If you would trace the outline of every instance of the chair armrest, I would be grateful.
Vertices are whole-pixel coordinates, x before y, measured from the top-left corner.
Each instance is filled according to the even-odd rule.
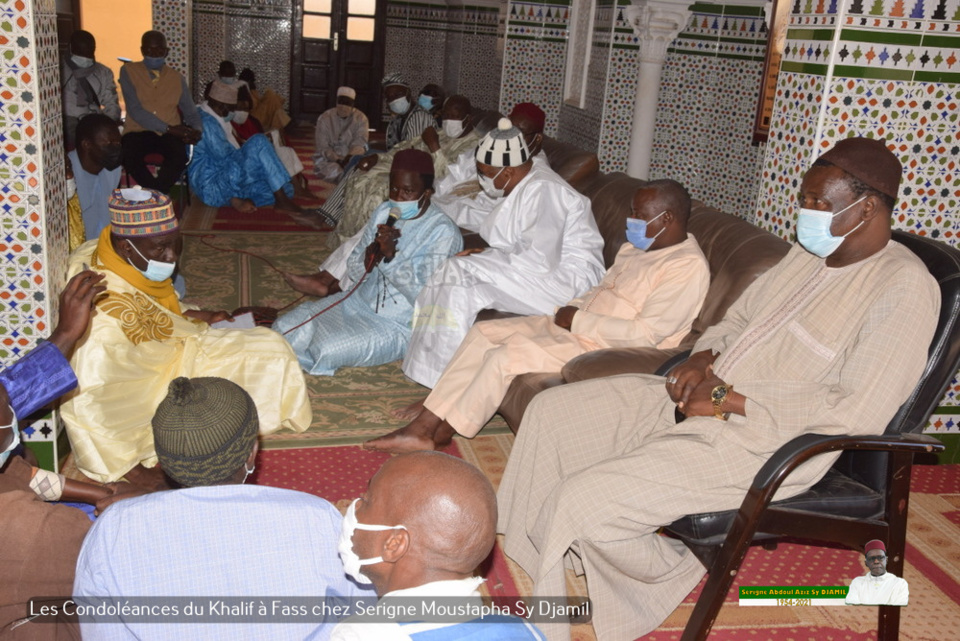
[[[940,441],[928,435],[907,433],[905,434],[857,436],[827,436],[816,434],[805,434],[797,437],[782,446],[761,468],[756,475],[750,490],[750,495],[756,492],[772,496],[791,472],[801,464],[818,455],[841,450],[864,450],[917,453],[942,451],[946,448]]]

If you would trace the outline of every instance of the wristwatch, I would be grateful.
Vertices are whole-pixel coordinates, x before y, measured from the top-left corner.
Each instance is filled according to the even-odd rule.
[[[722,407],[729,393],[733,391],[733,385],[722,384],[714,387],[711,392],[711,397],[714,410],[714,414],[715,418],[725,421],[729,418],[730,412],[723,412]]]

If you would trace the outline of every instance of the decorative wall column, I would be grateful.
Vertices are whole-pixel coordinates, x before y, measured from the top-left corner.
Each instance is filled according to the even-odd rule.
[[[628,161],[627,174],[642,179],[648,178],[653,145],[661,74],[669,45],[685,27],[690,16],[688,0],[635,0],[635,4],[624,9],[630,23],[640,40],[640,58],[633,117],[633,126]]]
[[[3,85],[0,89],[0,310],[0,368],[8,366],[34,347],[38,339],[49,336],[58,314],[58,296],[65,277],[68,252],[64,168],[55,0],[0,0],[0,51],[2,55]],[[32,447],[45,467],[53,467],[57,458],[55,445],[59,432],[56,417],[48,412],[20,422],[23,441]]]

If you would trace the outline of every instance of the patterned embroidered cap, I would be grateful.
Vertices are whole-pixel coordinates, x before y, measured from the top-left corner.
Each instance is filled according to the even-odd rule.
[[[224,482],[244,466],[253,449],[259,429],[258,414],[253,400],[244,389],[229,380],[213,377],[190,378],[180,377],[170,382],[168,394],[158,407],[152,420],[155,447],[161,467],[170,478],[187,487],[214,485]]]
[[[394,85],[398,85],[409,88],[409,84],[404,80],[400,73],[396,72],[392,72],[385,75],[381,84],[382,88]]]
[[[134,188],[115,189],[108,202],[111,218],[112,233],[122,237],[144,237],[168,233],[178,228],[178,223],[169,197],[155,190],[133,187]]]
[[[218,79],[212,82],[209,94],[210,98],[226,105],[233,105],[237,103],[238,95],[238,87],[236,84],[230,85]]]
[[[501,118],[496,129],[492,130],[484,136],[477,148],[474,158],[480,163],[494,167],[513,167],[521,165],[529,159],[529,151],[523,138],[521,131],[514,126],[508,118]]]

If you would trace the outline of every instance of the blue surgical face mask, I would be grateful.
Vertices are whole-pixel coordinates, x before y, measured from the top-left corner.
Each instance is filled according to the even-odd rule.
[[[403,96],[388,103],[388,106],[391,112],[398,115],[404,115],[410,108],[410,103],[407,97]]]
[[[647,228],[649,223],[664,215],[667,211],[664,211],[648,221],[636,218],[627,218],[626,223],[627,230],[626,233],[627,240],[636,248],[642,251],[647,251],[659,235],[665,231],[665,226],[653,237],[647,238]]]
[[[399,210],[399,220],[408,220],[416,217],[420,210],[423,196],[417,200],[413,201],[397,201],[390,199],[388,203],[390,210],[395,209]]]
[[[429,111],[433,109],[434,101],[434,97],[424,94],[420,94],[418,100],[418,105],[425,110]]]
[[[147,268],[145,271],[138,268],[133,263],[128,260],[128,262],[148,279],[155,282],[161,282],[169,279],[172,275],[176,267],[176,263],[169,263],[147,259],[129,239],[127,241],[140,257],[147,261]]]
[[[71,60],[78,68],[85,69],[90,67],[94,65],[95,60],[92,58],[84,57],[75,55],[71,55]]]
[[[235,84],[237,82],[237,78],[235,77],[220,77],[220,80],[226,84],[231,85]]]
[[[145,56],[143,60],[146,67],[151,70],[156,71],[160,70],[164,66],[166,57],[153,57]]]
[[[223,115],[223,120],[228,123],[234,120],[235,115],[235,111],[229,111],[224,117]]]
[[[833,218],[841,214],[864,200],[866,196],[862,197],[836,213],[822,211],[811,209],[801,208],[797,220],[797,234],[798,242],[808,251],[821,258],[826,258],[836,251],[843,242],[845,238],[855,231],[864,223],[862,219],[858,225],[842,236],[833,236],[830,231]]]

